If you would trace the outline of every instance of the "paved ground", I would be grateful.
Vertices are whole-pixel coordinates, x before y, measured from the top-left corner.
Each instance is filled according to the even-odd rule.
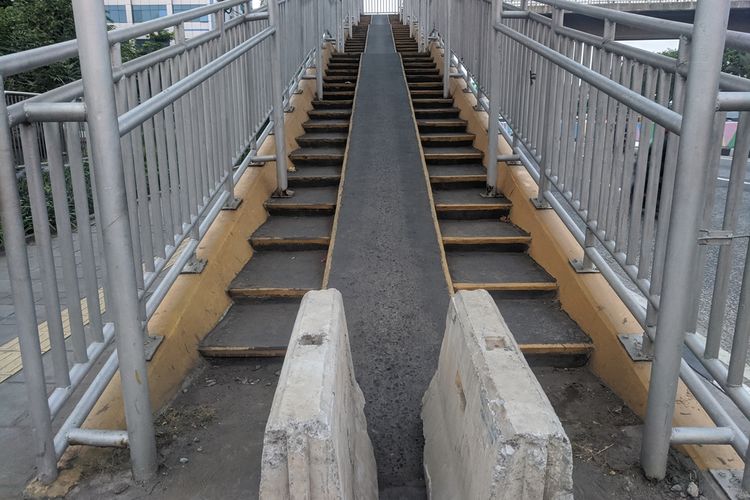
[[[423,440],[420,414],[421,399],[436,368],[449,295],[440,260],[439,244],[430,215],[430,205],[417,142],[399,57],[393,49],[390,27],[385,16],[376,16],[370,26],[367,50],[363,56],[345,180],[329,285],[342,291],[348,321],[355,374],[366,398],[365,412],[378,466],[378,479],[382,498],[424,498],[422,460]]]

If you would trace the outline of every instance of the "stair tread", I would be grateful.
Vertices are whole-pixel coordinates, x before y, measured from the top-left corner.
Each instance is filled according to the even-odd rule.
[[[343,145],[339,147],[330,145],[325,146],[317,147],[302,147],[295,150],[289,154],[289,157],[292,162],[297,162],[314,161],[318,160],[323,161],[327,160],[336,161],[344,160],[345,149]]]
[[[437,177],[451,177],[470,176],[475,177],[480,175],[483,179],[486,175],[486,170],[480,162],[475,164],[448,164],[428,165],[428,170],[430,178]]]
[[[239,301],[234,304],[218,324],[199,344],[199,350],[204,356],[217,357],[283,356],[287,347],[300,305],[301,299],[288,299],[286,300],[271,300]]]
[[[288,173],[288,179],[296,179],[320,177],[340,177],[341,173],[341,167],[336,165],[303,165],[296,168],[296,170]]]
[[[315,128],[338,127],[349,127],[350,119],[315,119],[310,119],[303,123],[303,127],[308,128]]]
[[[527,233],[511,223],[501,221],[497,219],[455,220],[446,219],[439,221],[440,230],[443,237],[465,237],[469,238],[476,237],[528,237]]]
[[[496,283],[501,284],[506,283],[555,283],[554,279],[526,253],[514,252],[470,251],[463,251],[447,250],[446,256],[451,276],[454,283]]]
[[[591,340],[561,307],[559,301],[552,299],[520,299],[494,298],[496,304],[513,335],[519,345],[533,345],[546,344],[550,345],[569,344],[586,344],[593,347]]]
[[[251,240],[263,238],[288,239],[316,238],[329,237],[331,233],[333,222],[333,216],[287,216],[275,215],[268,218],[252,235]]]
[[[306,187],[295,190],[294,196],[286,198],[270,198],[266,201],[266,205],[271,208],[278,207],[289,207],[311,205],[309,206],[322,205],[335,205],[337,200],[338,188],[335,186],[324,186],[320,187]]]
[[[450,156],[453,155],[466,155],[482,157],[483,153],[473,146],[424,146],[424,154],[429,156],[440,155]]]
[[[504,197],[487,198],[480,196],[482,189],[474,187],[466,187],[468,188],[445,189],[433,189],[433,197],[437,205],[459,205],[463,206],[468,205],[493,206],[510,206],[509,200]]]
[[[271,250],[267,251],[256,251],[251,259],[232,281],[229,287],[230,291],[238,290],[272,288],[289,289],[317,289],[321,287],[327,254],[327,250],[302,250],[298,251],[278,250]]]
[[[348,136],[348,132],[321,132],[308,132],[300,136],[298,136],[296,140],[299,142],[300,140],[305,141],[334,141],[347,140]]]
[[[472,139],[472,141],[475,137],[475,134],[470,133],[466,132],[420,132],[420,138],[425,139],[443,139],[447,140]]]

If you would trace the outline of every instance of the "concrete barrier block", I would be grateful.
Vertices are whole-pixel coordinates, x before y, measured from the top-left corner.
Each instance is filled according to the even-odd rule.
[[[460,292],[453,297],[449,308],[437,371],[424,395],[422,412],[425,440],[424,464],[430,499],[572,499],[572,455],[570,443],[560,422],[549,401],[528,365],[490,295],[484,290]]]
[[[303,298],[292,333],[265,431],[261,470],[260,499],[376,499],[378,494],[376,465],[364,414],[364,397],[354,377],[346,322],[341,294],[335,289],[308,292]]]

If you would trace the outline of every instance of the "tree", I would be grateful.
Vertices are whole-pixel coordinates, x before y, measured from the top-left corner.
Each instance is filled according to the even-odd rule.
[[[723,56],[722,67],[722,71],[745,78],[750,78],[750,53],[734,49],[725,49]],[[678,56],[678,51],[674,49],[668,49],[659,53],[676,59]]]
[[[0,56],[69,40],[75,38],[75,31],[71,0],[20,0],[10,1],[4,0],[0,7]],[[23,74],[10,76],[5,79],[5,90],[11,90],[41,93],[80,78],[80,70],[77,59],[72,58]]]

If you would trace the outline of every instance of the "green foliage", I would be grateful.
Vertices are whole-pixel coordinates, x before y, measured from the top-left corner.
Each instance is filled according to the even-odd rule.
[[[6,0],[0,3],[0,55],[17,52],[69,40],[75,38],[75,31],[71,0],[15,0],[11,2]],[[34,71],[5,78],[5,90],[11,90],[41,93],[80,78],[80,70],[77,59],[69,59]]]
[[[27,236],[33,234],[33,225],[27,179],[24,175],[17,180],[20,202],[22,219],[25,233]],[[47,209],[50,231],[54,234],[56,231],[56,219],[54,208],[52,193],[52,186],[49,173],[45,166],[42,172],[43,190]],[[71,173],[69,168],[66,167],[64,171],[68,206],[71,224],[74,228],[77,227],[77,220],[74,203]],[[90,185],[90,177],[88,164],[85,160],[83,165],[88,195],[88,209],[90,214],[94,213],[93,200]],[[2,225],[0,228],[0,249],[4,247],[4,238]]]
[[[173,34],[165,29],[149,35],[145,40],[131,40],[121,45],[121,53],[122,61],[126,62],[163,48],[168,46],[173,38]]]
[[[745,78],[750,78],[750,53],[734,49],[726,49],[723,54],[722,71]],[[670,49],[660,52],[660,54],[677,59],[678,55],[678,51],[675,49]]]

